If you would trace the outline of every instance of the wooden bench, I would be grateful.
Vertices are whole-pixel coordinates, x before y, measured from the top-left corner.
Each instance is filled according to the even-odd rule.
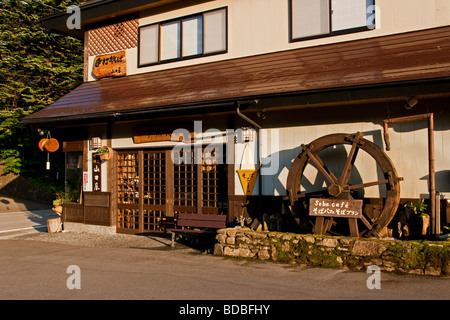
[[[212,234],[216,233],[217,229],[225,228],[227,216],[225,215],[203,214],[184,213],[180,213],[177,220],[175,228],[167,229],[165,230],[172,233],[172,238],[171,247],[174,247],[175,235],[177,233],[189,233],[206,234],[204,233]],[[194,229],[186,229],[188,228],[196,228]]]

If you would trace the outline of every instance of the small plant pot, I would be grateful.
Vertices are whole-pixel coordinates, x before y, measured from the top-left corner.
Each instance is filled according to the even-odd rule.
[[[422,227],[422,234],[423,236],[427,235],[428,229],[430,225],[430,216],[427,214],[423,214],[421,215]]]
[[[111,159],[112,157],[112,153],[113,155],[112,149],[110,147],[106,147],[108,148],[108,152],[100,153],[95,154],[95,157],[96,156],[102,161],[107,161]]]
[[[57,205],[53,207],[52,210],[58,214],[61,215],[62,211],[63,211],[63,207],[61,205]]]

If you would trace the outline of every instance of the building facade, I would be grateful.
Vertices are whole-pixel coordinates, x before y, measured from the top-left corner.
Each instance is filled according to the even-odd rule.
[[[430,202],[434,232],[447,221],[445,197],[450,196],[450,152],[447,147],[450,136],[450,4],[445,0],[186,0],[95,1],[88,1],[79,8],[80,28],[70,28],[68,13],[57,14],[42,20],[49,28],[84,40],[84,83],[52,105],[26,118],[27,122],[43,128],[58,128],[66,132],[63,143],[67,161],[66,179],[82,182],[80,202],[65,206],[65,222],[104,225],[120,232],[133,233],[162,232],[182,212],[201,214],[226,214],[230,223],[242,216],[262,220],[265,215],[283,221],[283,229],[299,228],[300,232],[333,232],[337,234],[361,234],[382,236],[387,234],[403,204],[423,198]],[[357,219],[311,216],[310,198],[362,200],[362,211]],[[99,152],[102,148],[108,154],[101,159]]]

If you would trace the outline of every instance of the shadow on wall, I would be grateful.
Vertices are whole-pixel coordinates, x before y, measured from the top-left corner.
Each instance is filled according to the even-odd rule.
[[[450,192],[450,170],[443,170],[435,172],[436,186],[436,191],[443,192]],[[429,179],[429,175],[426,175],[422,177],[419,179],[428,181]]]

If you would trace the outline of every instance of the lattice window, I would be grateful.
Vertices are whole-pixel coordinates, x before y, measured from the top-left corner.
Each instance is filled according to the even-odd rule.
[[[118,151],[117,156],[118,191],[117,200],[117,224],[118,232],[133,233],[158,232],[163,231],[167,223],[171,223],[178,213],[183,212],[210,214],[219,214],[226,213],[227,207],[227,165],[213,162],[200,164],[195,163],[194,158],[195,152],[192,150],[182,155],[183,160],[181,164],[174,164],[171,159],[171,150],[141,150],[139,151]]]
[[[153,210],[143,210],[143,228],[144,232],[149,231],[159,231],[163,230],[163,227],[161,223],[161,219],[165,217],[165,211]]]
[[[118,211],[117,224],[118,228],[138,231],[139,229],[139,210],[137,209],[119,209]]]
[[[138,43],[138,31],[139,23],[137,15],[127,16],[114,18],[105,22],[90,25],[88,28],[88,35],[89,39],[88,46],[90,56],[113,52],[127,49],[137,47]]]
[[[192,150],[190,153],[186,153],[181,157],[184,159],[183,163],[174,166],[174,177],[175,199],[175,206],[193,207],[197,205],[196,201],[197,199],[197,166],[194,162],[194,153]]]
[[[204,157],[202,165],[202,205],[205,212],[209,210],[205,208],[224,208],[227,203],[227,165],[225,164],[224,154],[216,155],[214,148],[213,151],[209,153],[204,153]],[[214,158],[214,162],[210,160]],[[221,160],[218,164],[218,160]]]
[[[124,153],[124,154],[118,154],[118,203],[123,204],[139,204],[139,172],[138,153]]]
[[[143,164],[144,168],[144,184],[143,197],[144,205],[164,205],[166,197],[166,191],[165,187],[166,183],[166,165],[165,152],[144,152],[143,156],[144,156]]]

